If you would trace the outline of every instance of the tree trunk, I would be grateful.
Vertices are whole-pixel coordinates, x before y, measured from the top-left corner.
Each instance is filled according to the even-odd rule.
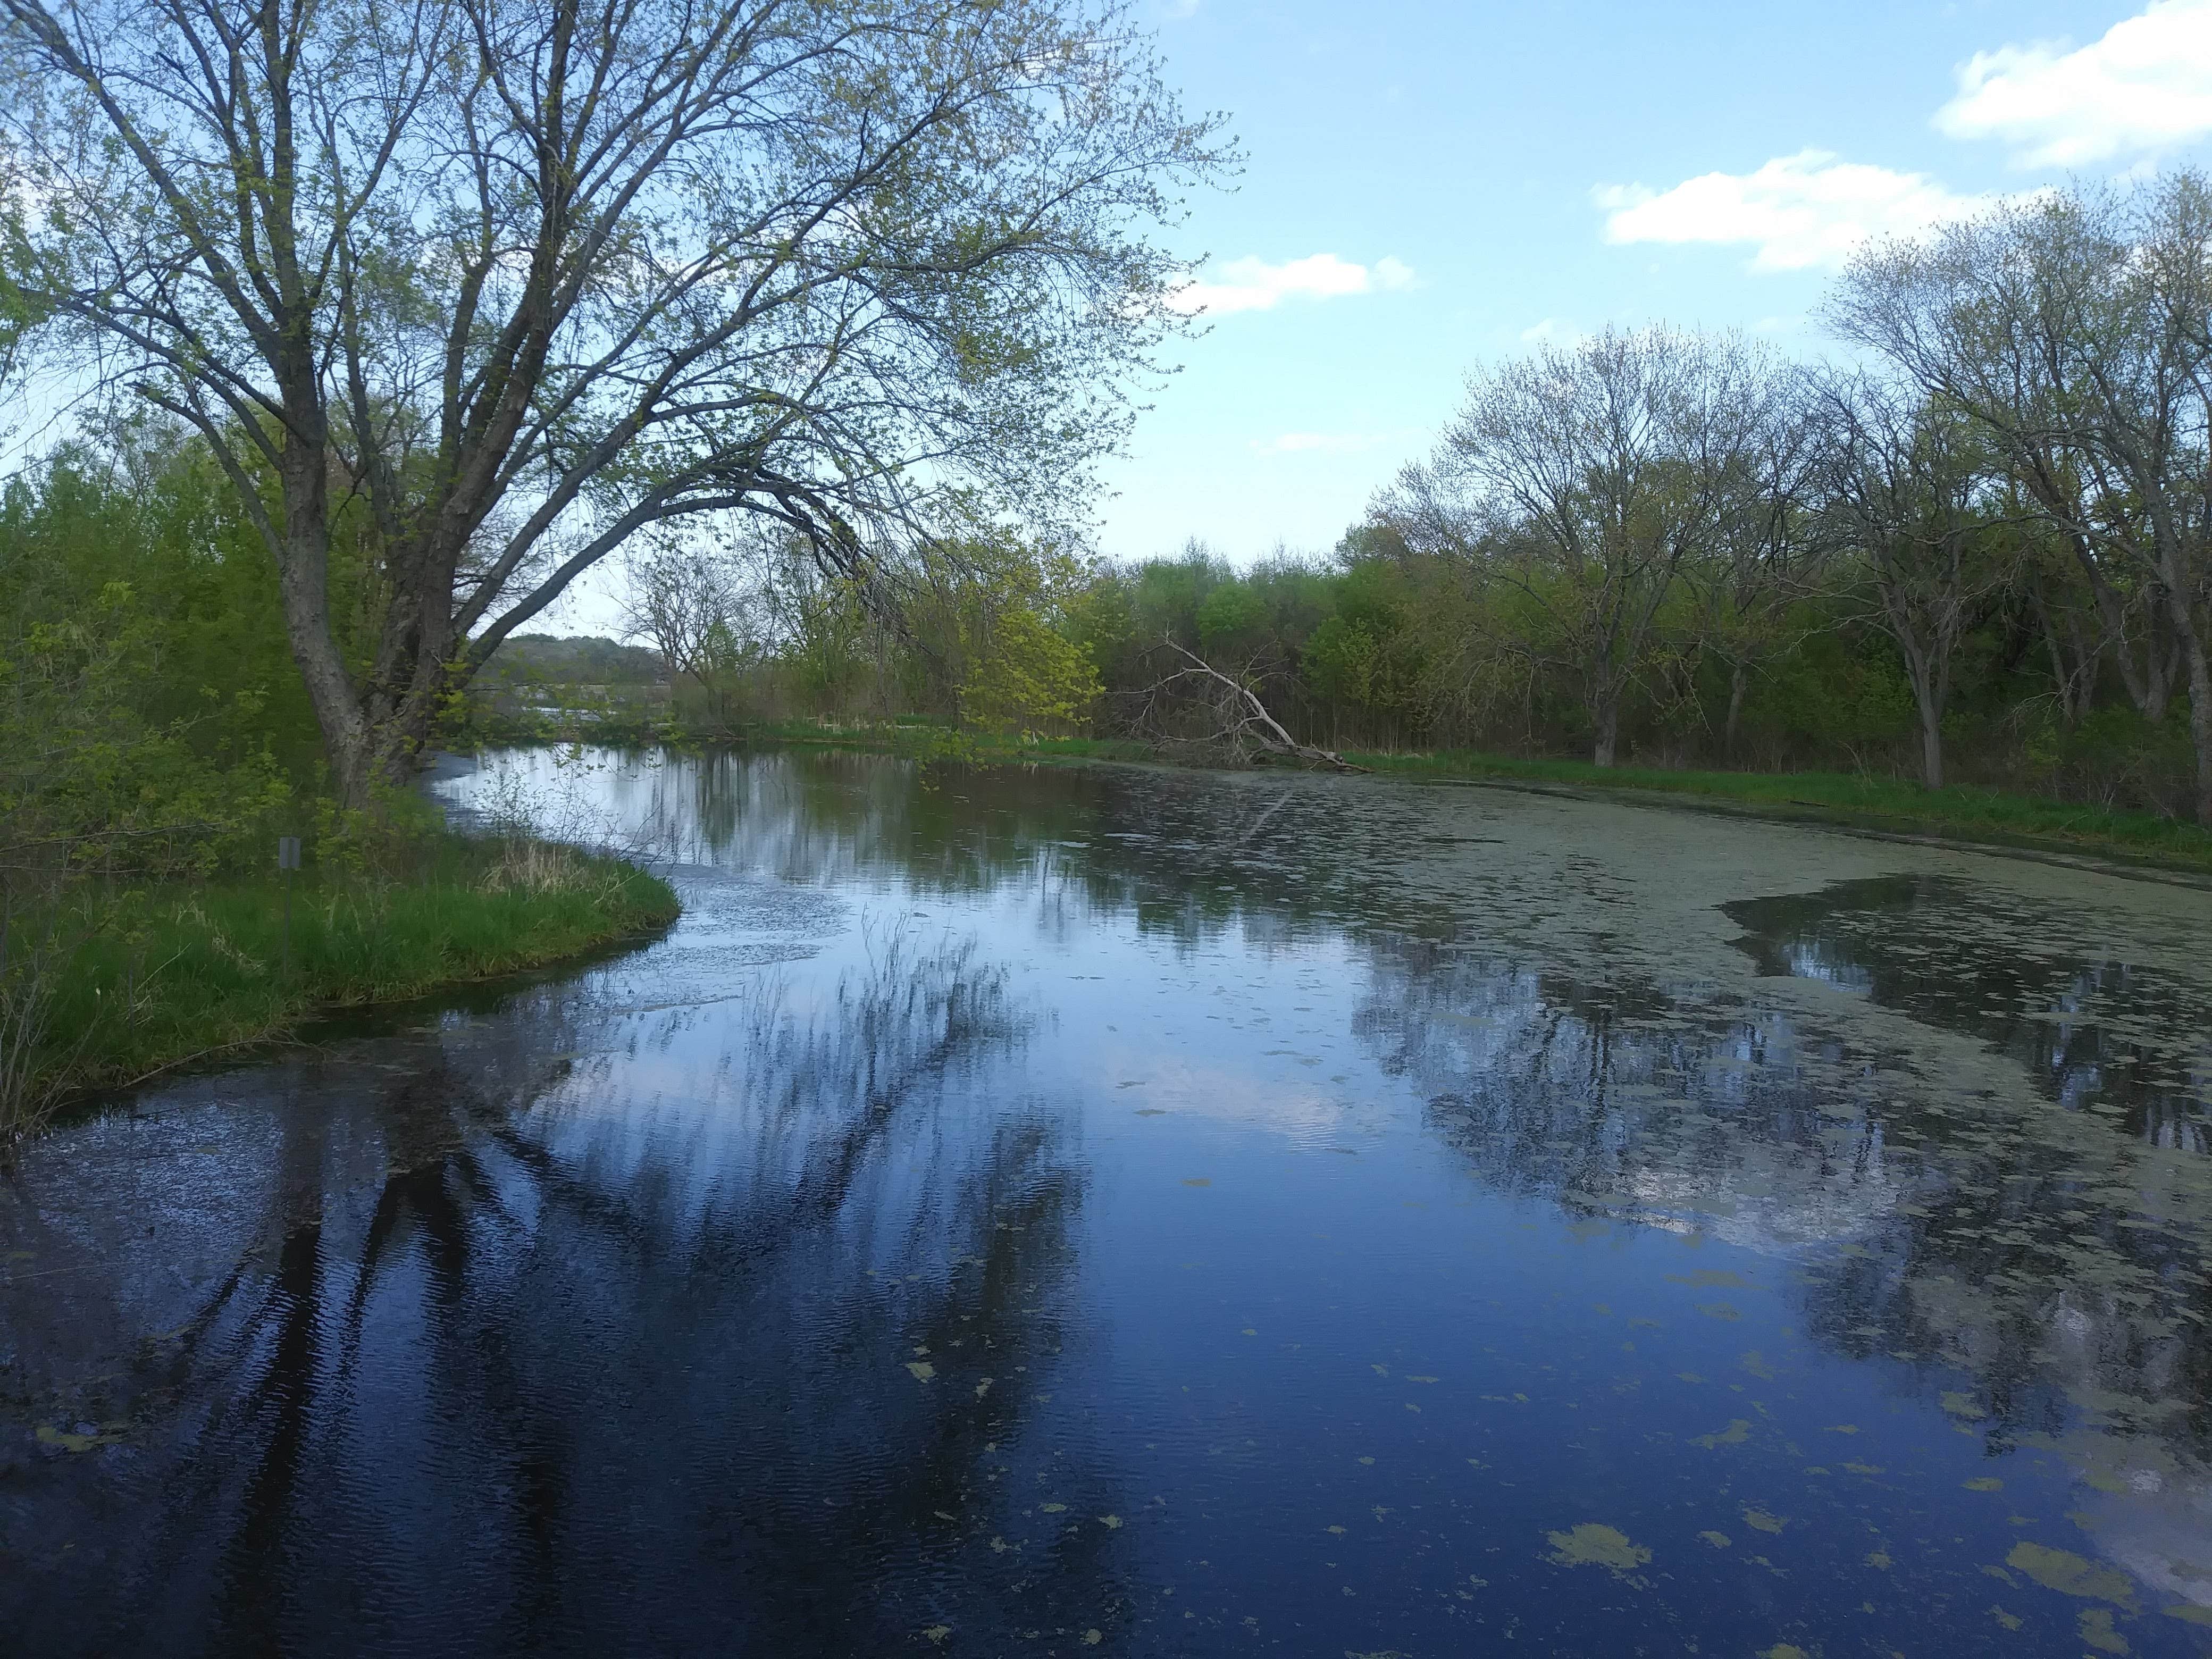
[[[1615,762],[1619,720],[1619,703],[1617,694],[1601,694],[1595,713],[1595,739],[1594,748],[1594,763],[1600,768],[1612,768]]]
[[[283,550],[278,575],[279,594],[289,642],[324,740],[334,789],[342,805],[353,809],[368,805],[377,764],[373,737],[331,629],[328,590],[327,483],[320,444],[301,441],[284,456]]]
[[[1922,762],[1924,787],[1932,791],[1944,787],[1944,763],[1940,709],[1931,708],[1928,700],[1923,699],[1921,704]]]
[[[2189,684],[2191,733],[2196,763],[2196,818],[2201,825],[2212,830],[2212,665],[2209,665],[2203,641],[2186,613],[2186,597],[2176,595],[2172,601],[2178,613]]]
[[[1723,756],[1730,763],[1735,760],[1741,711],[1747,690],[1747,668],[1739,662],[1732,669],[1730,689],[1723,732]]]

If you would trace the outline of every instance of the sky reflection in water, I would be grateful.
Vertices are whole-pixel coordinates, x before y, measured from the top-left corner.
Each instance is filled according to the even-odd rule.
[[[677,855],[690,911],[669,939],[599,966],[328,1032],[325,1048],[153,1091],[42,1144],[0,1198],[0,1623],[27,1653],[1384,1653],[1543,1652],[2200,1654],[2212,1648],[2212,1483],[2207,1476],[2212,897],[2201,890],[1793,829],[1494,791],[1115,769],[966,771],[826,756],[570,761],[530,755],[448,787],[481,804],[513,775],[556,825],[621,828]]]

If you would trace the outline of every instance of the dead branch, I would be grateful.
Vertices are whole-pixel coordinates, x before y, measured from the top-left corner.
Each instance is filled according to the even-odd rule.
[[[1169,637],[1162,642],[1182,662],[1145,687],[1134,725],[1160,744],[1231,750],[1241,762],[1260,754],[1279,756],[1306,765],[1352,774],[1369,770],[1345,760],[1339,753],[1297,741],[1268,710],[1251,685],[1217,668]],[[1194,734],[1187,730],[1194,714],[1202,728]]]

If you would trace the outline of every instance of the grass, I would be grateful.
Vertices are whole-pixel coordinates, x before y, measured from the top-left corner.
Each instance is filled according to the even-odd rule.
[[[112,893],[78,891],[37,919],[35,933],[17,920],[16,992],[21,994],[27,936],[45,939],[39,1039],[28,1044],[25,1102],[52,1102],[59,1092],[121,1085],[198,1058],[280,1036],[316,1011],[407,1000],[439,988],[561,961],[667,924],[679,908],[668,884],[623,861],[534,842],[476,840],[441,834],[401,881],[307,874],[294,888],[288,950],[283,887],[276,878],[246,884],[163,886]]]

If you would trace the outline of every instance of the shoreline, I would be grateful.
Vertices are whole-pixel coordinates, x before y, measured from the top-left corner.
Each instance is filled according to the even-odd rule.
[[[64,962],[48,985],[48,1038],[34,1052],[30,1085],[10,1121],[0,1100],[0,1146],[165,1076],[295,1041],[303,1027],[441,996],[522,975],[584,963],[655,939],[679,917],[683,906],[668,882],[627,860],[540,842],[498,841],[448,834],[436,838],[429,864],[406,881],[311,873],[293,890],[291,937],[284,941],[284,888],[276,881],[166,884],[113,896],[77,895],[64,902],[62,925],[76,932]]]
[[[1586,762],[1491,756],[1465,751],[1387,753],[1346,750],[1343,758],[1376,776],[1418,782],[1507,787],[1587,799],[1624,800],[2021,854],[2105,860],[2130,871],[2212,879],[2212,831],[2147,811],[2118,811],[1974,786],[1954,785],[1930,797],[1918,785],[1832,773],[1723,772],[1624,766],[1603,769]],[[687,740],[665,744],[679,750],[818,748],[981,763],[1139,763],[1197,770],[1258,770],[1185,759],[1127,739],[1050,738],[1012,742],[925,726],[818,726],[793,723],[718,742]],[[635,744],[631,736],[568,738],[621,748]]]

